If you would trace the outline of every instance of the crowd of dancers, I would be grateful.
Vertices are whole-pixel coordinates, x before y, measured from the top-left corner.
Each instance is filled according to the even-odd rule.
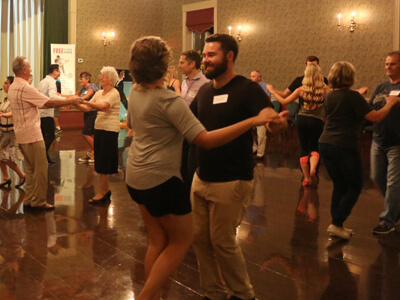
[[[250,300],[255,298],[243,255],[236,239],[236,230],[250,201],[254,186],[253,127],[262,135],[267,131],[275,135],[286,128],[288,111],[279,109],[297,100],[299,107],[296,123],[300,147],[300,164],[303,175],[302,183],[305,188],[318,183],[318,171],[321,158],[333,182],[331,205],[332,220],[327,230],[330,235],[343,239],[350,239],[353,231],[343,226],[360,194],[362,186],[362,166],[358,143],[365,119],[376,124],[371,152],[371,174],[385,198],[385,206],[380,218],[380,223],[372,232],[379,234],[387,234],[395,229],[395,223],[400,219],[400,181],[398,172],[400,165],[400,97],[400,52],[390,52],[386,59],[386,70],[389,80],[378,86],[368,103],[362,96],[368,89],[352,90],[357,72],[351,63],[344,61],[334,63],[326,79],[322,75],[317,56],[307,57],[304,76],[299,77],[284,91],[278,91],[271,85],[262,82],[260,71],[251,72],[251,80],[235,73],[234,66],[239,50],[236,40],[227,34],[213,34],[206,39],[202,60],[204,73],[200,70],[202,57],[194,50],[182,52],[178,68],[185,77],[181,85],[176,75],[176,69],[170,67],[171,51],[165,41],[157,37],[144,37],[135,41],[130,50],[129,67],[134,83],[129,96],[127,124],[134,134],[126,169],[126,182],[129,195],[138,206],[147,230],[149,243],[145,259],[146,282],[136,300],[159,300],[161,288],[183,260],[188,250],[192,245],[198,260],[201,286],[205,294],[204,299],[219,300]],[[102,67],[100,74],[101,91],[92,83],[90,72],[81,72],[80,77],[81,90],[72,96],[58,94],[55,81],[61,73],[58,65],[51,65],[38,90],[28,83],[31,67],[26,57],[18,56],[13,62],[14,77],[7,77],[3,87],[8,96],[0,107],[1,143],[0,162],[3,178],[2,187],[10,187],[11,182],[7,173],[7,165],[18,174],[19,180],[15,187],[25,186],[24,208],[29,209],[51,210],[55,207],[47,201],[47,153],[54,136],[53,108],[73,105],[84,112],[84,127],[82,133],[89,146],[89,152],[78,161],[93,162],[100,181],[98,191],[88,202],[95,204],[110,200],[111,194],[107,176],[118,172],[118,133],[120,129],[119,114],[122,99],[115,85],[120,81],[115,67]],[[25,162],[25,173],[14,163],[22,158]],[[281,105],[271,102],[269,95],[273,96]]]

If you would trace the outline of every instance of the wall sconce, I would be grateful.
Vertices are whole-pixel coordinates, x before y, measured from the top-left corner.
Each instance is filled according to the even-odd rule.
[[[349,32],[352,33],[354,32],[356,25],[355,18],[356,12],[353,11],[351,15],[350,22],[345,26],[347,27]],[[337,26],[339,31],[341,31],[341,21],[342,15],[340,12],[338,15],[338,22]]]
[[[112,32],[108,34],[108,38],[106,32],[102,32],[103,42],[103,46],[112,45],[114,41],[115,37],[115,32]]]
[[[240,24],[237,28],[237,31],[236,38],[238,42],[241,42],[242,38],[241,35],[242,27]],[[232,26],[228,26],[228,29],[229,35],[233,36],[232,35]]]

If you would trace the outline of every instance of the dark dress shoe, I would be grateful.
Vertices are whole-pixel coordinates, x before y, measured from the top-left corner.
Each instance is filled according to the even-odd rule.
[[[56,162],[52,160],[48,160],[48,164],[50,165],[54,165]]]
[[[7,179],[9,180],[3,180],[0,184],[0,188],[10,188],[11,183],[11,179]]]
[[[55,208],[55,206],[51,204],[45,203],[47,204],[45,204],[41,206],[31,206],[32,208],[36,210],[47,211],[54,210]]]
[[[98,204],[105,203],[109,201],[110,201],[111,193],[111,191],[108,191],[102,198],[98,199],[93,198],[88,200],[89,203],[94,204]]]
[[[22,181],[22,182],[19,183],[15,185],[15,188],[19,188],[23,185],[25,184],[26,178],[24,177]]]

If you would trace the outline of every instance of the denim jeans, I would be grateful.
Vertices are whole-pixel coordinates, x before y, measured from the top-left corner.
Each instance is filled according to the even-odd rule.
[[[361,156],[357,149],[351,149],[338,147],[328,144],[320,144],[320,152],[321,156],[329,175],[332,179],[333,185],[331,208],[332,224],[341,227],[350,214],[352,209],[356,203],[361,192],[362,186],[363,185]]]
[[[386,225],[393,226],[400,217],[400,146],[388,147],[383,147],[374,142],[371,145],[371,178],[377,185],[385,199],[383,211],[379,217],[380,221],[383,221]]]

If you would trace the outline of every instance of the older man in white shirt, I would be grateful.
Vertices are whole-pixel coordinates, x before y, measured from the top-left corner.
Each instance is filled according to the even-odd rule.
[[[50,164],[54,164],[55,162],[51,160],[48,154],[48,151],[55,138],[54,108],[44,108],[39,110],[40,117],[41,123],[41,129],[46,148],[47,162]],[[39,86],[39,92],[50,98],[57,99],[66,99],[58,95],[57,92],[56,80],[60,75],[59,64],[51,64],[48,69],[48,75],[44,79],[40,81]]]

